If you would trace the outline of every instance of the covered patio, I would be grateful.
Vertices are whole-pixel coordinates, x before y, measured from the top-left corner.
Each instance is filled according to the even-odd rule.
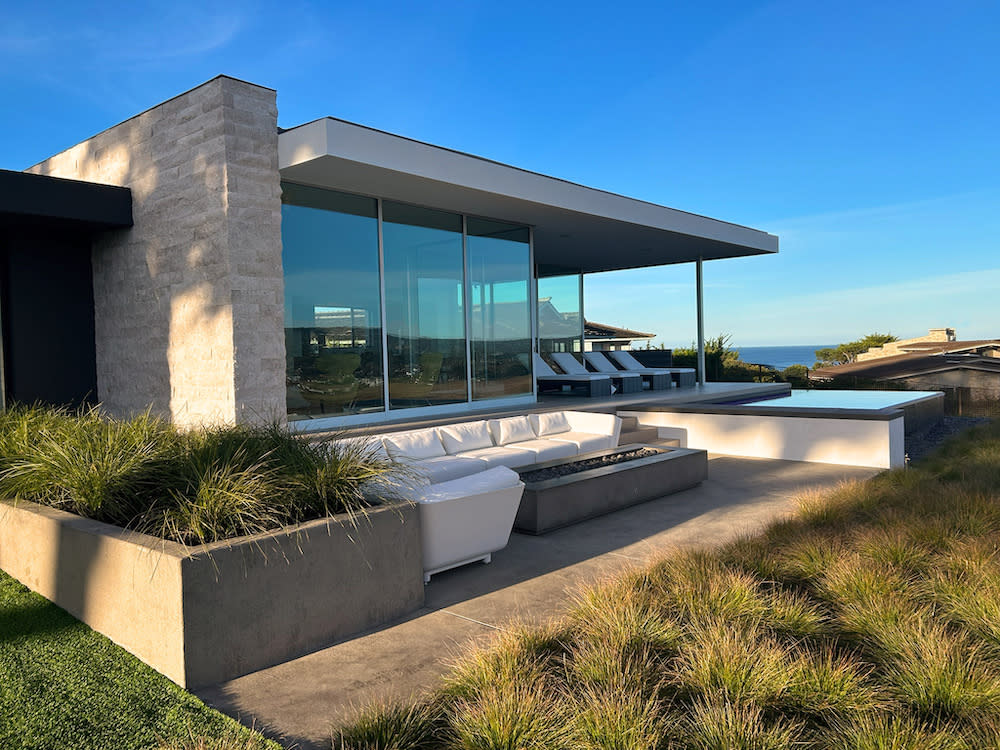
[[[538,394],[531,362],[532,353],[583,352],[583,278],[585,274],[683,263],[692,263],[698,310],[699,391],[675,396],[694,402],[719,395],[705,391],[703,265],[704,261],[777,253],[778,238],[765,232],[592,188],[333,118],[323,118],[279,133],[279,166],[285,192],[283,215],[290,417],[308,431],[408,422],[542,407],[549,402]],[[366,216],[371,230],[369,242],[350,256],[371,255],[366,270],[330,268],[329,283],[319,285],[320,272],[299,260],[317,251],[299,249],[311,242],[300,229],[307,213],[318,209]],[[331,293],[339,278],[351,288]],[[601,408],[593,400],[572,408]],[[324,402],[321,389],[338,391]],[[327,322],[337,319],[336,335]]]

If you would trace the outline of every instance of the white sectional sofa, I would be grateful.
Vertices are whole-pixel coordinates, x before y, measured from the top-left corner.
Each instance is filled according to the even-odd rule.
[[[492,553],[507,545],[524,486],[514,469],[536,463],[616,447],[622,421],[614,414],[562,411],[491,420],[481,420],[376,436],[379,445],[390,457],[410,467],[429,483],[414,490],[421,520],[425,582],[435,573],[479,560],[490,562]]]
[[[389,434],[379,436],[389,456],[413,467],[433,484],[474,474],[496,466],[516,468],[543,461],[574,456],[580,453],[617,447],[621,421],[613,414],[565,411],[490,420],[484,420]]]
[[[491,562],[493,552],[504,548],[507,544],[519,506],[524,485],[515,471],[501,465],[476,474],[432,485],[419,496],[418,505],[421,522],[421,536],[423,556],[424,582],[428,583],[433,574],[476,561]]]

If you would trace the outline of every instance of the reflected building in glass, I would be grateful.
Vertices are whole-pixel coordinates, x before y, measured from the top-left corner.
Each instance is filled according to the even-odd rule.
[[[282,236],[284,269],[287,409],[291,417],[339,417],[534,396],[532,369],[534,283],[529,227],[286,182],[282,186]],[[570,315],[580,334],[579,299]]]

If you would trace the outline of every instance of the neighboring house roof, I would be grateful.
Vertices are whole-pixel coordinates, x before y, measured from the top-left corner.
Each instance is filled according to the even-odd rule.
[[[953,353],[980,350],[978,349],[1000,348],[1000,338],[990,340],[980,340],[937,342],[915,342],[902,347],[907,351],[925,353],[937,352],[942,353],[946,352]]]
[[[810,379],[829,380],[846,376],[877,379],[895,379],[959,369],[971,369],[1000,374],[1000,358],[970,354],[933,352],[929,353],[918,352],[879,358],[873,360],[815,369],[809,372]]]
[[[622,339],[626,340],[645,339],[650,339],[655,338],[656,334],[639,332],[633,330],[590,321],[585,321],[584,326],[584,336],[588,339]]]

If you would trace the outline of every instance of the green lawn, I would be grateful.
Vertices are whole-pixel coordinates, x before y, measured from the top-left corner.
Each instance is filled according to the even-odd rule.
[[[212,709],[105,638],[0,571],[0,748],[7,750],[27,749],[50,750],[124,750],[134,748],[219,748],[247,750],[278,747]]]
[[[797,516],[717,550],[678,553],[581,593],[569,615],[544,627],[516,629],[499,635],[495,643],[463,657],[433,696],[414,704],[369,707],[339,733],[334,746],[359,750],[589,750],[1000,750],[1000,422],[970,432],[909,468],[805,496]]]

